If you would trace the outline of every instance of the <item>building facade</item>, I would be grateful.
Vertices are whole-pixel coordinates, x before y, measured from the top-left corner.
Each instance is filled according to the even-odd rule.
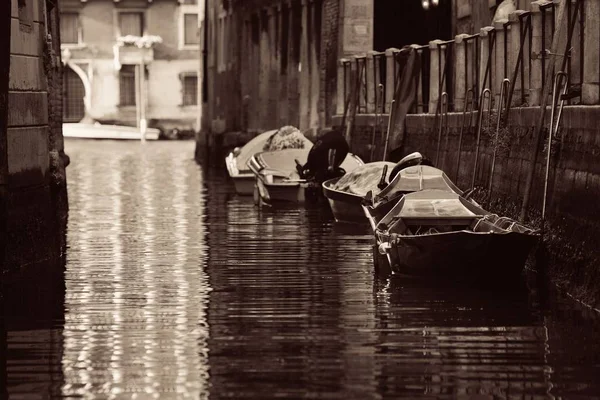
[[[336,71],[339,59],[365,53],[443,38],[450,39],[453,35],[459,15],[464,19],[479,4],[474,0],[468,11],[459,1],[443,0],[431,0],[431,7],[425,7],[421,0],[206,0],[206,21],[203,32],[206,55],[202,113],[202,132],[218,134],[229,131],[260,131],[287,124],[295,125],[303,131],[313,133],[326,126],[331,126],[333,114],[343,107],[336,95],[339,90]],[[493,11],[485,0],[487,12]]]
[[[315,132],[327,123],[335,108],[336,60],[342,55],[354,54],[371,48],[373,33],[372,26],[373,0],[207,0],[204,33],[206,56],[202,117],[202,131],[216,133],[239,130],[248,131],[260,131],[283,125],[294,125],[306,132]]]
[[[61,24],[60,28],[62,57],[66,67],[64,71],[64,122],[92,121],[107,122],[136,126],[142,124],[163,129],[196,130],[198,119],[200,38],[198,16],[202,14],[197,0],[60,0]]]

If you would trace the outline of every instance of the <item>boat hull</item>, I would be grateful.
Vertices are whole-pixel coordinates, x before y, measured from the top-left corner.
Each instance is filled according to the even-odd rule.
[[[315,199],[316,195],[316,190],[310,183],[278,184],[270,184],[260,179],[256,179],[254,191],[255,195],[255,202],[265,204],[282,203],[294,203],[301,204]]]
[[[453,277],[458,279],[497,280],[511,279],[522,273],[525,263],[530,252],[537,242],[537,236],[515,232],[505,233],[479,233],[467,231],[454,232],[431,235],[411,236],[399,236],[392,244],[386,255],[382,255],[378,251],[374,251],[375,263],[379,273],[436,276]]]
[[[237,169],[238,161],[237,157],[235,157],[233,153],[229,153],[225,160],[226,166],[228,173],[234,184],[235,189],[237,194],[242,195],[252,196],[253,194],[255,183],[255,176],[250,170],[240,171]]]
[[[255,176],[251,173],[246,174],[242,174],[235,176],[231,177],[234,183],[235,190],[238,195],[250,196],[254,195],[253,194],[255,183]]]
[[[141,132],[138,128],[125,126],[113,125],[87,124],[79,123],[63,123],[63,136],[66,138],[87,139],[122,140],[141,140],[142,136]],[[144,137],[145,140],[158,140],[160,132],[158,129],[152,128],[147,128]]]
[[[368,223],[362,207],[362,198],[361,196],[335,190],[330,187],[336,183],[340,178],[333,179],[335,180],[326,181],[323,185],[323,194],[327,199],[333,214],[335,220],[339,222],[360,223]]]

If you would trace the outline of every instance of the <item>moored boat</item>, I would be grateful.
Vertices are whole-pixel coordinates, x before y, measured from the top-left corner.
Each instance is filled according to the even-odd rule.
[[[250,158],[248,165],[255,177],[255,186],[254,190],[255,200],[262,203],[271,203],[280,201],[302,203],[317,195],[321,183],[302,174],[300,166],[306,165],[311,149],[288,149],[270,152],[263,152],[256,154]],[[350,171],[363,164],[362,160],[353,154],[348,154],[339,166],[343,170]]]
[[[392,173],[392,181],[377,194],[368,193],[365,197],[365,204],[368,204],[369,213],[376,223],[389,212],[405,194],[432,189],[463,195],[463,191],[456,186],[447,176],[442,170],[428,165],[414,165],[402,169],[396,174]]]
[[[248,162],[251,157],[257,153],[264,151],[265,147],[269,140],[280,130],[272,130],[261,133],[252,139],[242,147],[238,147],[228,154],[225,160],[226,165],[229,175],[234,183],[236,192],[241,195],[252,195],[255,187],[255,175],[248,166]],[[308,139],[304,137],[303,139],[305,148],[310,149],[313,143]]]
[[[323,193],[328,200],[335,218],[339,221],[352,222],[367,222],[361,203],[366,202],[370,203],[373,216],[377,219],[381,218],[393,207],[403,194],[426,189],[436,189],[445,190],[457,193],[462,193],[442,171],[429,165],[426,159],[420,153],[416,152],[405,157],[396,164],[385,162],[369,163],[340,178],[329,180],[323,183]]]
[[[364,207],[365,213],[369,217],[374,228],[375,240],[374,260],[376,269],[382,272],[436,276],[451,276],[463,279],[482,279],[501,280],[513,278],[522,271],[528,255],[539,239],[539,232],[507,217],[500,217],[485,210],[473,202],[456,193],[447,190],[428,189],[405,194],[383,218],[376,222],[371,214],[369,207]]]
[[[91,124],[81,123],[63,123],[63,136],[66,138],[89,139],[120,140],[142,140],[142,133],[139,128],[119,125],[106,125],[98,123]],[[158,140],[160,132],[157,128],[146,128],[144,136],[144,140]]]
[[[367,221],[362,208],[363,197],[370,191],[379,192],[378,185],[380,181],[385,167],[388,167],[384,179],[386,183],[395,164],[390,162],[379,161],[365,164],[348,173],[341,177],[331,179],[323,182],[323,194],[327,199],[335,219],[340,222],[350,222],[354,223]]]

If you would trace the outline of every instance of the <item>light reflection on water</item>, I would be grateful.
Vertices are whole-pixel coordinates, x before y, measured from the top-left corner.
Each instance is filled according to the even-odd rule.
[[[542,310],[534,294],[519,287],[500,292],[409,279],[391,280],[374,278],[368,230],[334,223],[327,208],[303,208],[257,209],[251,199],[236,197],[219,158],[217,168],[195,165],[192,142],[155,143],[67,141],[67,151],[73,161],[68,171],[70,208],[64,322],[59,318],[34,329],[15,328],[7,334],[7,376],[10,398],[123,398],[267,399],[274,398],[382,399],[415,398],[468,399],[513,398],[517,399],[598,398],[600,369],[599,322],[559,300]]]
[[[152,397],[195,398],[207,392],[208,367],[205,341],[208,335],[206,308],[209,290],[205,268],[206,250],[204,239],[202,182],[197,166],[188,154],[164,154],[158,159],[147,154],[145,147],[125,145],[126,151],[116,151],[118,144],[103,144],[90,151],[72,151],[74,168],[70,171],[71,222],[69,226],[66,311],[65,315],[63,368],[65,380],[62,392],[64,396],[84,395],[91,398],[111,398],[128,397],[134,393]],[[76,142],[73,147],[84,145]]]

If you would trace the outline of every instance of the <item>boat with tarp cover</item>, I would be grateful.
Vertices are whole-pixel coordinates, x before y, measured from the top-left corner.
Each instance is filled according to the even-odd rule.
[[[376,270],[392,273],[445,276],[459,276],[463,278],[473,278],[500,279],[513,278],[522,271],[528,255],[539,239],[539,232],[507,217],[501,217],[485,210],[474,202],[452,191],[435,189],[425,189],[403,195],[383,218],[379,219],[370,214],[371,209],[367,206],[363,206],[374,231],[375,239],[374,259]]]
[[[375,193],[379,192],[378,184],[383,177],[386,183],[395,164],[390,162],[380,161],[365,164],[348,173],[341,177],[331,179],[323,182],[323,194],[327,199],[335,219],[339,222],[350,222],[355,223],[362,222],[367,223],[362,207],[363,198],[370,191]]]
[[[442,170],[428,165],[415,165],[402,169],[399,173],[395,175],[390,183],[377,194],[367,193],[364,199],[364,204],[367,204],[371,217],[378,221],[390,211],[404,195],[415,192],[433,189],[462,195],[463,191],[456,186],[447,176]]]
[[[279,201],[298,202],[304,202],[309,199],[320,197],[322,183],[326,180],[339,177],[358,168],[364,164],[362,160],[349,152],[349,146],[340,131],[333,130],[320,136],[312,148],[296,149],[291,149],[259,153],[250,158],[248,165],[256,177],[255,200],[259,204]]]
[[[271,203],[281,201],[302,203],[314,195],[320,186],[320,183],[303,175],[298,167],[307,164],[310,149],[288,149],[271,152],[263,152],[256,154],[250,158],[248,165],[255,177],[254,195],[256,203]],[[350,171],[363,164],[362,160],[353,154],[348,154],[338,167],[346,171]]]
[[[272,137],[280,131],[276,129],[261,133],[249,141],[242,147],[237,147],[231,152],[227,156],[225,160],[226,165],[229,175],[234,182],[236,193],[243,195],[252,195],[254,191],[255,181],[255,176],[247,164],[250,158],[255,154],[264,151],[267,144]],[[310,149],[313,144],[308,138],[304,137],[304,148]]]
[[[427,164],[420,164],[428,161],[420,153],[416,152],[405,157],[396,164],[385,162],[368,163],[341,177],[323,182],[323,192],[329,203],[336,220],[348,222],[367,222],[361,203],[366,201],[371,205],[373,216],[383,217],[404,194],[425,189],[437,189],[462,194],[461,190],[453,184],[444,172]]]

